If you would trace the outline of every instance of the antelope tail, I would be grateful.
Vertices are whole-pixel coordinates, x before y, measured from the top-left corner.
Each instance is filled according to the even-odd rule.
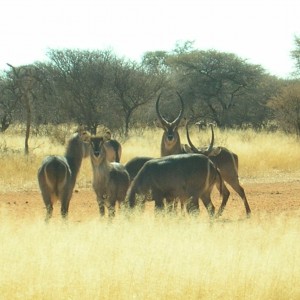
[[[59,189],[67,184],[67,174],[68,170],[66,166],[62,164],[59,164],[59,166],[55,166],[47,164],[44,169],[45,180],[47,185],[51,191],[55,194],[56,197],[59,197]]]

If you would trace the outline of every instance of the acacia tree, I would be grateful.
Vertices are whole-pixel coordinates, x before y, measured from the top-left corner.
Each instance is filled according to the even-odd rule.
[[[249,64],[244,60],[233,54],[227,53],[222,53],[214,50],[204,51],[194,50],[187,53],[174,54],[169,56],[167,62],[172,69],[177,73],[177,85],[181,87],[192,111],[195,115],[212,119],[221,127],[232,124],[233,120],[233,116],[238,110],[242,104],[241,100],[254,91],[262,79],[264,72],[262,68],[258,65]]]
[[[8,64],[11,68],[11,72],[8,72],[7,75],[10,81],[9,88],[12,94],[18,102],[24,106],[26,114],[26,121],[25,144],[25,155],[29,154],[29,143],[30,131],[32,120],[32,103],[36,97],[35,90],[36,86],[40,84],[40,79],[38,78],[38,74],[37,69],[33,66],[25,66],[15,67],[9,64]]]
[[[142,60],[142,64],[145,69],[148,73],[157,74],[166,73],[169,71],[168,66],[166,62],[166,60],[169,54],[165,51],[149,51],[144,54]]]
[[[293,82],[284,87],[279,94],[275,97],[271,98],[268,103],[269,107],[273,109],[275,117],[278,122],[283,130],[287,132],[295,133],[300,138],[300,82]]]
[[[120,59],[115,64],[113,70],[113,76],[112,89],[115,95],[115,99],[122,111],[124,118],[124,132],[126,137],[128,135],[130,122],[133,112],[143,105],[144,105],[153,99],[158,90],[164,85],[163,77],[146,72],[143,66],[137,64],[137,63]]]
[[[268,105],[273,111],[274,117],[284,131],[295,133],[300,138],[300,81],[296,79],[297,80],[291,81],[292,82],[287,81],[279,92],[273,97],[269,100]],[[295,60],[295,67],[296,71],[294,73],[295,77],[300,76],[300,37],[295,35],[295,49],[291,53],[292,58]]]
[[[295,75],[298,76],[300,75],[300,38],[299,36],[295,36],[295,49],[291,51],[291,55],[295,62],[295,69],[296,67]]]
[[[34,65],[38,79],[40,84],[34,88],[34,94],[36,95],[35,100],[32,106],[33,120],[36,125],[51,123],[55,123],[55,124],[68,121],[62,117],[64,116],[62,111],[61,106],[58,102],[55,94],[55,90],[54,79],[55,79],[53,66],[47,63],[42,63],[38,62],[34,64]]]
[[[111,64],[115,59],[114,54],[110,51],[90,51],[68,50],[50,50],[48,54],[53,68],[53,75],[56,93],[62,108],[71,120],[72,119],[78,123],[82,123],[86,125],[92,133],[95,133],[98,125],[102,123],[105,115],[105,105],[110,101],[111,95],[108,83],[111,79]]]
[[[8,129],[11,124],[13,118],[13,114],[16,108],[18,101],[18,99],[11,93],[10,86],[10,82],[4,75],[0,77],[0,132],[4,132]]]

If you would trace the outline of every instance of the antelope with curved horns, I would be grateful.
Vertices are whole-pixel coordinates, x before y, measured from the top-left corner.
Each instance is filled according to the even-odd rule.
[[[157,99],[156,104],[156,112],[159,119],[161,125],[164,131],[161,142],[161,156],[165,156],[169,155],[187,153],[192,152],[187,145],[181,144],[180,137],[178,132],[178,128],[182,125],[181,123],[183,115],[184,109],[184,104],[181,96],[178,91],[177,94],[180,101],[181,107],[180,111],[177,117],[171,122],[167,121],[161,114],[159,110],[159,104],[162,92],[160,93]]]
[[[133,181],[144,164],[150,160],[155,159],[152,157],[141,156],[139,157],[135,157],[128,161],[125,165],[125,167],[128,172],[130,176],[130,180]],[[206,156],[211,153],[213,149],[214,139],[214,134],[213,127],[211,127],[211,130],[212,136],[210,144],[208,147],[198,151],[198,153],[202,154]],[[168,198],[166,199],[170,212],[172,209],[172,203],[174,202],[173,199]],[[175,211],[176,211],[177,205],[177,201],[175,201],[174,206]],[[181,208],[183,211],[183,201],[181,201]],[[185,154],[187,153],[182,153]],[[147,199],[149,198],[148,196]]]
[[[160,93],[157,99],[156,104],[156,111],[162,127],[164,131],[161,142],[161,157],[165,156],[179,154],[184,154],[193,152],[189,146],[185,144],[181,144],[180,137],[178,132],[178,128],[183,125],[182,120],[184,112],[184,103],[182,98],[179,92],[177,91],[178,96],[180,101],[181,107],[180,111],[177,117],[171,122],[167,121],[161,114],[159,110],[159,104],[162,92]],[[208,155],[213,147],[213,138],[211,144],[204,154]],[[171,199],[167,199],[167,202],[171,203],[174,202],[176,211],[177,201],[172,201]],[[182,209],[184,207],[181,205]]]
[[[243,201],[247,216],[249,217],[251,214],[251,210],[247,200],[245,192],[243,188],[239,183],[238,168],[238,155],[224,147],[218,147],[213,149],[211,153],[208,154],[209,159],[215,164],[220,171],[221,175],[225,182],[226,182],[236,191]],[[187,122],[186,127],[187,140],[191,148],[194,153],[202,153],[199,149],[195,147],[190,138],[189,133],[188,126]],[[217,216],[221,216],[228,200],[228,198],[223,198],[221,205],[218,211]]]
[[[130,180],[133,181],[133,180],[139,171],[147,161],[148,161],[155,158],[154,157],[142,156],[137,156],[128,161],[125,165],[125,167],[128,172],[130,176]],[[211,133],[212,135],[210,145],[206,148],[201,149],[196,149],[196,151],[193,151],[207,156],[211,154],[212,152],[216,153],[218,148],[213,148],[214,142],[214,135],[213,126],[211,123]],[[189,135],[187,136],[188,140],[190,139]]]
[[[89,146],[88,142],[89,136],[89,132],[82,130],[78,130],[78,132],[73,135],[68,142],[65,154],[64,156],[58,155],[53,155],[45,157],[38,171],[38,182],[46,209],[46,222],[52,217],[53,209],[53,205],[58,198],[61,203],[61,214],[63,218],[66,218],[68,214],[69,204],[71,199],[77,176],[81,166],[82,159],[89,155]]]
[[[157,99],[156,104],[156,112],[160,122],[159,127],[162,127],[164,131],[161,142],[161,156],[165,156],[175,154],[180,154],[184,153],[191,152],[186,145],[181,144],[179,135],[178,130],[181,120],[183,116],[184,108],[184,104],[182,98],[178,92],[177,93],[181,104],[181,108],[178,116],[171,122],[167,121],[161,114],[159,110],[159,104],[162,93],[160,93]],[[135,157],[126,163],[125,166],[130,176],[131,181],[133,180],[139,171],[147,161],[155,158],[149,157],[139,156],[141,157]]]

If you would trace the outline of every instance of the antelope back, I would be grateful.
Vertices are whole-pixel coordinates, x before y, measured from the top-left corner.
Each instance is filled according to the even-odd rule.
[[[130,208],[135,206],[135,194],[146,194],[150,189],[153,197],[164,198],[164,197],[173,198],[179,197],[183,199],[189,199],[190,197],[205,196],[208,200],[217,175],[215,166],[206,156],[197,154],[183,154],[179,155],[172,155],[165,157],[150,160],[145,163],[134,179],[128,196]]]
[[[128,161],[125,165],[125,167],[130,177],[131,182],[134,178],[135,178],[137,174],[146,162],[154,158],[152,157],[146,157],[142,156],[140,157],[135,157]]]
[[[55,195],[58,199],[61,194],[61,191],[67,184],[72,175],[72,172],[66,159],[64,156],[48,156],[42,161],[42,165],[38,171],[38,179],[41,191],[47,189],[48,193]]]

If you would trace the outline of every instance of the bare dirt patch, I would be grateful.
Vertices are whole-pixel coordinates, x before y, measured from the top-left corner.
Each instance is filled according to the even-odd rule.
[[[300,216],[300,180],[295,180],[287,182],[249,182],[243,184],[252,212],[253,216],[266,214],[272,216],[280,215],[293,216]],[[20,220],[25,219],[43,219],[45,215],[45,209],[39,190],[34,191],[14,192],[9,192],[0,194],[0,211],[2,217],[6,216],[10,219]],[[69,220],[76,222],[87,221],[99,217],[98,207],[96,201],[95,195],[92,189],[81,189],[75,191],[70,204],[69,215]],[[242,202],[236,193],[231,190],[231,195],[222,217],[223,219],[241,218],[245,218],[245,210]],[[60,203],[56,203],[54,207],[54,219],[60,219]],[[217,209],[221,203],[218,195],[214,193],[213,198],[213,202]],[[201,204],[200,217],[207,217],[207,213]],[[150,213],[153,209],[153,202],[147,202],[147,209]]]

